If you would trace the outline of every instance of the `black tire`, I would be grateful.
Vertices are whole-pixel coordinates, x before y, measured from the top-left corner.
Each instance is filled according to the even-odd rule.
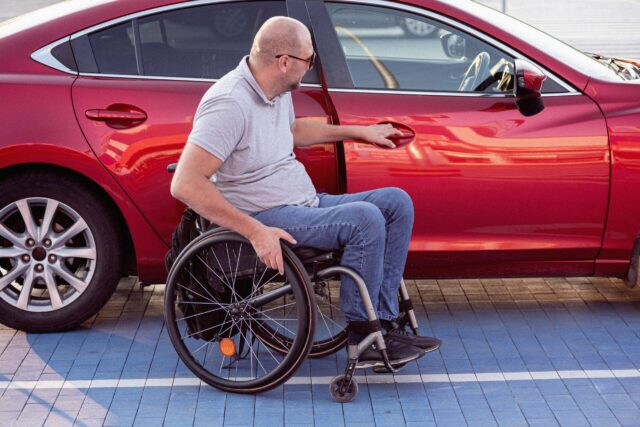
[[[0,223],[5,229],[0,231],[0,322],[10,327],[29,332],[48,332],[68,330],[80,324],[98,312],[111,297],[119,281],[121,270],[121,242],[108,205],[101,199],[93,195],[90,187],[64,176],[47,173],[26,173],[13,176],[0,181]],[[30,234],[23,211],[31,213],[31,234],[36,230],[37,236],[32,243],[25,240]],[[14,279],[8,277],[17,275],[21,268],[27,268]],[[46,227],[46,217],[50,218],[51,227]],[[47,212],[54,212],[48,217]],[[65,231],[72,233],[65,236]]]
[[[227,230],[215,229],[206,232],[187,245],[173,264],[167,280],[164,309],[168,334],[180,358],[195,375],[207,384],[225,391],[240,393],[257,393],[272,389],[289,379],[304,361],[312,345],[315,322],[314,301],[306,271],[289,248],[282,246],[285,272],[283,276],[263,266],[259,261],[250,243],[236,233]],[[255,330],[270,321],[290,327],[293,338],[290,351],[283,355],[275,354],[256,337]],[[285,320],[273,317],[286,305],[295,307],[294,314]],[[225,355],[222,346],[225,341],[233,346],[234,353],[244,357],[236,358]],[[261,305],[254,303],[257,299],[269,295],[280,295]]]

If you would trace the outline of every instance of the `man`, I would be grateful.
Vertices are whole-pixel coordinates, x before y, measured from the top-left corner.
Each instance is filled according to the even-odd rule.
[[[331,195],[317,193],[302,164],[295,159],[292,146],[305,146],[347,139],[358,139],[383,146],[395,147],[387,137],[400,133],[389,125],[359,126],[333,126],[295,119],[290,91],[298,88],[304,75],[313,65],[315,55],[309,31],[301,22],[286,17],[275,17],[266,21],[257,33],[249,56],[244,58],[236,69],[224,76],[204,95],[196,113],[192,130],[177,167],[171,186],[172,195],[212,222],[235,231],[250,241],[260,259],[267,267],[284,272],[280,241],[329,250],[344,248],[341,264],[353,268],[363,277],[386,333],[385,338],[391,363],[400,364],[437,348],[440,343],[436,338],[408,336],[392,322],[398,317],[398,290],[405,264],[413,221],[413,205],[408,195],[400,189],[386,188],[357,194]],[[352,280],[344,278],[341,284],[341,307],[352,328],[367,317],[358,289]],[[361,362],[380,361],[379,352],[371,350],[360,355]],[[350,329],[348,340],[353,344],[359,342],[365,334]]]

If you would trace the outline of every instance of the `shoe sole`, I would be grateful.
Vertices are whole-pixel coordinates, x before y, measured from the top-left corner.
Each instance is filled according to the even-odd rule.
[[[382,364],[382,366],[373,366],[373,371],[376,373],[382,374],[387,373],[391,373],[391,371],[385,366],[387,365]],[[432,352],[440,348],[441,344],[437,346],[427,350],[425,349],[421,349],[425,352],[421,356],[417,357],[420,358],[428,353]],[[396,372],[406,366],[406,363],[398,363],[398,364],[394,366],[393,362],[392,365],[396,371]]]
[[[417,346],[408,340],[404,341],[396,338],[390,338],[398,342],[407,345],[411,345],[415,347],[420,349],[426,353],[432,352],[440,348],[442,344],[441,341],[437,346],[428,348],[427,349]]]
[[[356,365],[356,369],[372,368],[381,367],[387,367],[383,361],[359,361]],[[421,354],[404,358],[391,360],[390,364],[394,367],[398,365],[405,365],[410,362],[418,359],[426,353],[421,353]]]

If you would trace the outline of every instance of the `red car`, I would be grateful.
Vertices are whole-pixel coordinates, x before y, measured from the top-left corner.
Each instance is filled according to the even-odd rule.
[[[137,275],[142,283],[161,283],[166,278],[162,260],[183,207],[170,196],[167,165],[176,161],[188,136],[197,104],[208,87],[237,64],[249,50],[256,30],[270,16],[287,14],[306,23],[312,30],[320,63],[293,95],[297,117],[342,124],[392,123],[406,134],[393,150],[354,141],[338,141],[295,151],[321,192],[355,192],[383,186],[400,186],[412,196],[417,214],[406,272],[407,278],[567,275],[626,276],[635,285],[640,247],[640,71],[637,63],[584,54],[514,19],[470,1],[411,0],[402,3],[379,0],[333,1],[104,0],[89,2],[64,2],[0,24],[0,190],[0,323],[30,331],[61,330],[78,324],[97,312],[110,297],[121,275]],[[424,29],[425,37],[417,37],[402,22]]]

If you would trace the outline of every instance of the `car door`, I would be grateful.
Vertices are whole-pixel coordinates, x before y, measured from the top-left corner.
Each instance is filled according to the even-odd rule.
[[[328,90],[341,125],[391,123],[405,134],[393,150],[353,141],[344,141],[347,190],[352,193],[392,185],[406,190],[413,199],[416,216],[406,274],[411,277],[431,277],[547,274],[562,270],[566,274],[592,274],[594,259],[600,248],[607,207],[609,172],[609,153],[605,121],[595,103],[550,73],[544,85],[544,111],[527,117],[517,109],[512,93],[514,58],[520,54],[463,24],[430,12],[417,13],[415,8],[364,1],[355,3],[327,2],[323,8],[313,5],[314,29],[321,54],[331,55],[336,72],[326,74]],[[407,24],[437,28],[422,37],[406,30]],[[473,85],[473,60],[489,65]]]
[[[256,31],[268,17],[287,14],[285,1],[202,2],[192,1],[148,11],[79,33],[72,37],[72,45],[81,69],[80,75],[73,87],[73,102],[78,120],[86,138],[100,160],[137,205],[157,233],[167,242],[184,207],[171,197],[169,190],[171,177],[166,170],[167,165],[177,161],[190,132],[194,113],[203,94],[219,78],[236,67],[243,56],[248,54]],[[336,191],[336,162],[333,144],[303,149],[296,153],[306,165],[320,191]],[[293,95],[297,116],[328,121],[318,74],[310,73],[303,82],[303,87]]]

